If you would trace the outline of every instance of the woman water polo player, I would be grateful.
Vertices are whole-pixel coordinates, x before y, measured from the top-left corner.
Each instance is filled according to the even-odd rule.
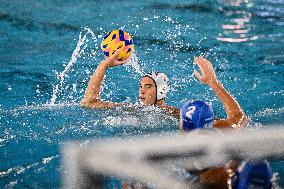
[[[215,120],[214,127],[221,128],[239,127],[243,127],[248,119],[240,107],[238,103],[226,90],[221,83],[217,80],[215,72],[212,65],[209,61],[202,57],[197,57],[193,60],[197,63],[201,71],[201,74],[195,70],[194,74],[201,82],[209,86],[215,93],[221,101],[224,107],[228,117],[224,120]],[[167,105],[165,101],[166,97],[169,87],[169,81],[166,75],[162,73],[157,72],[153,72],[143,76],[140,82],[139,87],[139,100],[140,104],[145,105],[153,105],[162,109],[174,116],[179,117],[179,109],[175,107]],[[119,49],[114,55],[107,58],[100,63],[95,71],[92,76],[90,80],[84,96],[81,102],[81,107],[98,108],[112,108],[118,106],[127,106],[127,103],[117,103],[105,101],[100,98],[100,90],[101,84],[106,73],[107,69],[121,65],[126,63],[129,59],[122,61],[118,61],[117,58],[119,53]]]

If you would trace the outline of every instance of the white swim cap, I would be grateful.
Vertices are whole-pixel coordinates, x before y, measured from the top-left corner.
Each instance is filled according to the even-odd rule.
[[[166,95],[169,90],[169,80],[167,76],[163,73],[153,71],[149,73],[144,76],[145,77],[149,77],[154,80],[155,83],[157,88],[157,100],[160,100],[165,99]]]

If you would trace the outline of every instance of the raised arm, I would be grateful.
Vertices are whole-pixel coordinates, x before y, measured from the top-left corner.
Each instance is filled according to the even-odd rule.
[[[209,61],[202,57],[196,57],[195,60],[200,69],[202,74],[195,70],[194,73],[197,78],[203,83],[206,84],[211,87],[222,103],[225,109],[227,115],[227,119],[215,120],[214,123],[214,127],[219,128],[226,128],[245,127],[246,124],[248,119],[241,108],[238,103],[234,98],[223,86],[217,79],[215,72],[212,65]]]
[[[92,76],[90,80],[84,96],[80,104],[81,104],[82,107],[97,108],[111,108],[115,106],[122,105],[121,103],[117,103],[102,101],[100,98],[100,87],[105,75],[108,68],[124,64],[128,61],[128,59],[124,61],[119,61],[118,62],[117,57],[120,51],[119,50],[112,56],[107,58],[101,62],[100,63],[95,71]]]

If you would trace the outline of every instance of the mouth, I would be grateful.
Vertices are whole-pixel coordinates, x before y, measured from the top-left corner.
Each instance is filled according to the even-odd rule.
[[[140,97],[139,100],[142,104],[145,100],[145,98]]]

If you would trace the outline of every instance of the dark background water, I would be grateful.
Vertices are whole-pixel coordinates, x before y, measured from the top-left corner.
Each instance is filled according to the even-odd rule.
[[[179,108],[184,101],[191,99],[202,99],[212,102],[217,115],[221,117],[225,116],[222,106],[213,92],[192,77],[194,66],[193,57],[203,54],[212,61],[219,79],[230,92],[234,95],[253,122],[252,126],[262,126],[274,124],[283,124],[284,118],[283,86],[284,82],[284,4],[283,0],[253,1],[230,0],[208,1],[98,1],[8,1],[0,0],[0,159],[0,188],[58,188],[61,184],[60,149],[66,141],[82,139],[93,140],[97,138],[143,134],[173,130],[177,130],[177,119],[153,117],[143,120],[147,114],[128,115],[129,119],[125,119],[118,111],[102,111],[81,109],[78,104],[82,97],[90,76],[103,56],[99,46],[103,36],[113,29],[121,28],[132,35],[140,68],[144,71],[157,70],[167,73],[171,82],[171,89],[166,102]],[[122,66],[109,70],[104,85],[103,98],[115,101],[137,102],[138,86],[140,76],[134,69]],[[70,62],[71,56],[78,43],[80,31],[82,36],[87,33],[84,29],[87,25],[97,38],[92,40],[92,35],[86,34],[86,48],[81,51],[74,64],[65,74],[63,80],[59,76]],[[284,161],[272,162],[273,170],[279,174],[279,184],[284,187]]]

